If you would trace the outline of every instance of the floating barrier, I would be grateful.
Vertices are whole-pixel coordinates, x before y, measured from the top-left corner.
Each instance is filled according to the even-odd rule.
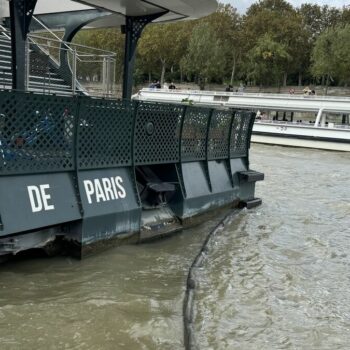
[[[196,278],[196,271],[201,268],[203,268],[203,262],[205,261],[209,247],[208,246],[212,238],[225,228],[225,227],[233,218],[237,214],[237,210],[233,210],[233,211],[226,215],[215,227],[215,228],[208,233],[199,251],[191,265],[188,272],[186,283],[186,289],[183,302],[183,315],[184,337],[184,348],[187,350],[197,349],[198,347],[195,336],[194,329],[194,323],[195,319],[194,315],[195,297],[196,288],[198,287],[198,282]]]
[[[249,170],[248,154],[253,123],[255,116],[253,112],[150,102],[101,99],[82,96],[70,97],[9,91],[0,91],[0,255],[13,254],[26,249],[44,247],[58,239],[72,243],[75,254],[81,257],[96,249],[123,240],[138,242],[179,230],[191,223],[194,218],[218,208],[244,205],[253,206],[262,203],[254,197],[255,182],[263,179],[263,174]]]

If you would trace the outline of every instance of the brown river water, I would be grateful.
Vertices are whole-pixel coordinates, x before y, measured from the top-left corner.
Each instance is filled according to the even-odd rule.
[[[198,349],[350,349],[350,154],[312,150],[253,145],[251,152],[251,168],[265,173],[265,181],[257,184],[257,195],[263,198],[263,206],[250,210],[243,210],[219,233],[212,237],[203,267],[196,272],[198,283],[195,299],[195,341]],[[188,270],[206,236],[216,223],[210,220],[200,226],[169,238],[149,244],[119,247],[82,261],[64,257],[31,259],[0,265],[0,350],[25,349],[107,349],[183,349],[183,329],[182,306]]]

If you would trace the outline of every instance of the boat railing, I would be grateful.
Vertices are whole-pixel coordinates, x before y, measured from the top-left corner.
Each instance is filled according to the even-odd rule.
[[[176,89],[172,90],[167,89],[143,88],[142,91],[149,92],[177,94],[182,94],[206,96],[223,96],[228,97],[232,96],[247,97],[273,98],[279,99],[304,100],[341,100],[350,101],[350,97],[322,95],[295,94],[277,93],[258,93],[239,91],[235,92],[217,91],[198,90],[186,89]]]
[[[28,49],[28,74],[37,77],[43,77],[45,82],[42,86],[42,92],[50,92],[55,89],[60,82],[59,79],[69,86],[69,92],[74,95],[82,90],[87,91],[88,95],[99,96],[115,96],[116,86],[116,77],[115,73],[116,67],[116,54],[112,52],[82,45],[71,43],[67,43],[63,41],[46,37],[42,35],[32,34],[29,37],[30,42],[36,44],[40,47],[40,51],[33,49]],[[56,65],[55,69],[59,71],[58,78],[54,72],[53,65]]]
[[[84,91],[91,95],[108,97],[115,95],[116,87],[115,81],[116,77],[115,73],[116,67],[116,53],[110,51],[64,41],[60,36],[59,32],[55,33],[37,18],[33,16],[36,30],[28,35],[28,64],[27,71],[28,76],[35,76],[34,80],[40,78],[45,81],[41,85],[41,91],[46,92],[61,90],[68,93],[75,94]],[[36,91],[40,91],[39,84],[33,84],[36,85]]]
[[[251,130],[255,114],[248,111],[226,110],[177,104],[95,98],[84,96],[63,96],[27,93],[15,91],[0,91],[0,105],[6,106],[0,113],[0,175],[31,173],[45,173],[154,164],[163,164],[198,161],[226,160],[248,156]]]
[[[26,51],[26,75],[25,79],[27,91],[62,94],[64,95],[87,94],[94,96],[112,97],[116,95],[116,53],[109,51],[64,41],[59,37],[60,33],[53,32],[34,16],[35,30],[28,34],[27,40],[25,45]],[[5,50],[11,50],[11,38],[9,30],[0,24],[0,33],[3,40],[8,41],[3,43],[4,57],[5,63],[0,71],[1,86],[4,90],[12,87],[12,79],[11,58]]]
[[[270,124],[282,126],[304,126],[315,127],[314,125],[315,121],[307,121],[303,120],[299,121],[288,121],[274,120],[268,119],[270,120],[262,119],[257,119],[256,118],[255,123],[262,124]],[[335,129],[339,129],[350,130],[350,125],[344,124],[340,124],[331,122],[327,122],[322,125],[323,128]]]

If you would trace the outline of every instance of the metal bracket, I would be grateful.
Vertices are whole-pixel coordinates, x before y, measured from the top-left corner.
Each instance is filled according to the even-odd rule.
[[[163,11],[163,12],[145,16],[126,16],[126,24],[122,28],[122,33],[126,34],[125,43],[124,69],[123,76],[123,98],[130,99],[132,94],[133,76],[133,70],[135,62],[136,50],[137,45],[138,41],[141,36],[142,32],[147,24],[160,17],[167,13],[169,11]]]

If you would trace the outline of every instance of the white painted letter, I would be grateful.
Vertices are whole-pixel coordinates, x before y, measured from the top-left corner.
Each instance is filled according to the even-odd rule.
[[[37,212],[41,211],[43,207],[42,204],[39,188],[36,186],[27,186],[30,202],[32,210],[32,212]]]
[[[54,210],[54,205],[49,205],[47,201],[51,199],[51,195],[45,192],[45,190],[50,188],[50,185],[48,184],[44,184],[46,185],[40,185],[40,189],[41,195],[43,202],[45,211],[46,210]]]
[[[121,198],[125,198],[126,196],[126,192],[124,188],[121,184],[122,182],[123,184],[123,180],[120,176],[116,176],[118,177],[115,177],[116,186],[117,186],[119,190],[118,193],[119,197]]]
[[[101,185],[99,179],[95,179],[94,181],[96,196],[96,201],[99,202],[100,202],[100,199],[103,199],[101,200],[106,201],[106,199]]]
[[[116,187],[115,180],[112,176],[111,178],[110,178],[113,189],[115,195],[115,199],[118,199],[119,198],[118,195]]]
[[[114,200],[114,194],[112,189],[112,185],[111,182],[109,178],[102,178],[102,181],[106,197],[106,200]]]
[[[88,203],[91,204],[92,202],[91,197],[93,193],[94,195],[94,187],[92,181],[88,180],[84,180],[84,184],[86,195],[87,195]]]

